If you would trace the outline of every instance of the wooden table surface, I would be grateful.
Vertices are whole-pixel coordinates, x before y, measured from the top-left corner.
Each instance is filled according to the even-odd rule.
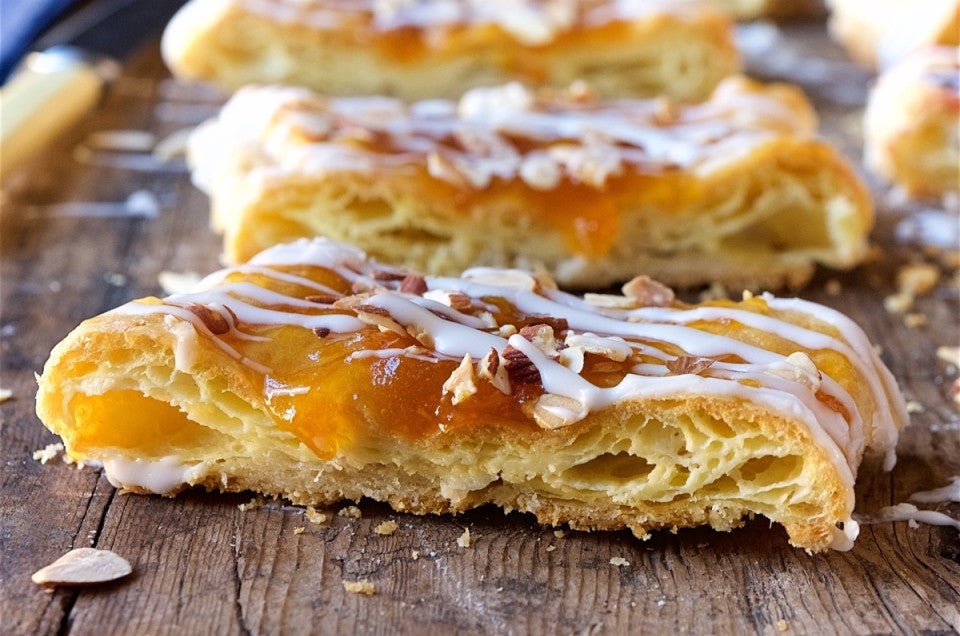
[[[272,502],[254,511],[238,508],[252,497],[190,491],[174,499],[118,494],[97,469],[73,467],[56,459],[42,466],[31,454],[56,440],[34,416],[35,379],[51,347],[83,319],[137,297],[159,293],[159,272],[207,272],[218,267],[219,241],[208,229],[206,198],[192,187],[180,161],[160,165],[147,154],[89,152],[93,132],[123,129],[149,131],[162,138],[215,112],[217,97],[169,81],[154,43],[135,59],[96,115],[4,185],[0,210],[2,269],[0,336],[1,386],[14,394],[0,408],[0,633],[28,634],[443,633],[483,634],[764,633],[942,634],[960,631],[960,537],[955,529],[900,523],[865,526],[852,552],[811,555],[788,546],[784,532],[759,518],[728,534],[702,529],[660,532],[644,543],[625,533],[555,533],[529,516],[485,508],[455,517],[414,517],[361,501],[362,519],[337,516],[323,526],[307,522],[302,508]],[[890,474],[868,463],[859,475],[857,511],[865,513],[905,500],[914,492],[941,486],[960,473],[960,418],[950,390],[957,370],[936,357],[936,347],[960,344],[960,299],[956,270],[943,266],[939,285],[913,305],[926,324],[912,327],[884,308],[883,299],[896,291],[895,272],[906,262],[939,262],[937,253],[916,243],[917,218],[939,219],[956,230],[957,217],[931,206],[900,203],[874,182],[880,209],[877,230],[878,259],[849,274],[823,272],[800,295],[844,310],[864,327],[910,399],[922,406],[901,438],[898,464]],[[788,39],[762,54],[761,73],[801,80],[818,103],[827,133],[856,160],[859,156],[858,119],[870,74],[848,63],[817,24],[783,27]],[[108,548],[130,559],[135,571],[128,579],[101,587],[47,592],[30,582],[31,573],[73,547]],[[364,579],[377,586],[373,596],[345,593],[342,582]],[[400,527],[392,536],[377,536],[374,526],[393,519]],[[456,544],[465,527],[473,539],[468,549]],[[960,504],[932,506],[957,518]],[[611,557],[624,557],[630,565],[611,566]],[[154,198],[161,209],[154,217],[147,213]]]

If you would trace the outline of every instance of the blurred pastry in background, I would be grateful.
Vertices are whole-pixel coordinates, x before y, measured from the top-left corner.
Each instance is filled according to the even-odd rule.
[[[752,20],[765,18],[780,19],[795,19],[821,17],[826,11],[823,0],[712,0],[715,5],[736,20]]]
[[[329,95],[390,95],[412,100],[436,97],[456,98],[470,88],[519,80],[532,85],[565,86],[576,80],[586,80],[602,95],[668,96],[685,100],[704,99],[722,78],[739,70],[740,62],[729,18],[704,0],[192,0],[171,20],[162,42],[164,58],[175,76],[185,79],[213,81],[232,89],[251,83],[278,83],[307,86]]]
[[[686,286],[719,282],[734,287],[798,287],[810,279],[816,263],[849,269],[864,257],[874,212],[866,188],[836,149],[816,136],[817,117],[802,91],[790,85],[762,85],[740,77],[726,79],[703,104],[683,105],[662,99],[601,100],[582,82],[564,90],[532,91],[516,83],[472,90],[458,101],[430,100],[409,104],[389,97],[326,99],[303,88],[268,86],[242,88],[215,118],[201,125],[188,142],[194,182],[212,197],[212,225],[225,235],[226,260],[241,262],[274,243],[318,235],[354,243],[384,262],[402,263],[432,274],[453,274],[476,265],[545,269],[565,287],[603,287],[644,272],[669,284]]]
[[[957,46],[960,42],[960,0],[826,0],[831,11],[829,25],[831,34],[846,47],[854,58],[868,65],[882,68],[893,64],[915,49],[931,45],[948,45]]]
[[[960,191],[960,47],[931,47],[915,51],[899,63],[881,74],[869,97],[864,119],[865,161],[868,167],[888,180],[901,186],[909,195],[938,197],[950,192]]]

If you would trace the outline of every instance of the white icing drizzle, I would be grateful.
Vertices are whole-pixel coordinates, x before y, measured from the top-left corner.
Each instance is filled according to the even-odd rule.
[[[249,281],[230,280],[232,274],[256,275],[258,279],[298,285],[308,294],[319,289],[311,280],[275,268],[296,265],[326,267],[353,284],[370,291],[357,301],[385,311],[391,320],[417,335],[424,347],[354,351],[347,361],[375,357],[407,356],[425,360],[461,360],[466,354],[479,361],[492,349],[502,354],[508,345],[522,352],[537,369],[545,392],[569,399],[545,407],[569,423],[624,400],[661,398],[686,394],[746,400],[786,419],[803,423],[814,441],[830,459],[850,489],[851,506],[854,475],[865,443],[889,451],[895,443],[898,423],[907,421],[899,392],[860,328],[838,312],[809,302],[764,296],[762,300],[775,311],[802,313],[834,326],[846,342],[778,319],[736,308],[708,307],[695,309],[651,308],[624,310],[595,307],[519,271],[480,268],[466,272],[462,278],[425,277],[431,299],[398,291],[405,271],[369,261],[361,250],[322,239],[304,240],[271,248],[244,265],[208,276],[193,292],[173,295],[161,304],[129,303],[113,312],[131,314],[164,313],[168,320],[186,321],[199,334],[254,371],[268,376],[270,369],[246,357],[216,334],[189,307],[196,304],[220,315],[233,338],[240,338],[246,325],[291,326],[345,334],[368,328],[350,309],[340,309],[277,292]],[[615,387],[598,387],[543,352],[534,343],[515,332],[507,338],[473,312],[495,310],[481,298],[503,298],[530,322],[539,316],[565,320],[571,347],[602,345],[614,356],[645,355],[649,360],[635,364]],[[866,381],[876,403],[877,416],[864,423],[856,403],[837,381],[818,370],[803,352],[786,357],[732,338],[685,326],[695,320],[736,321],[770,333],[808,349],[831,349],[850,358]],[[687,355],[712,359],[713,364],[697,373],[670,373],[665,365],[677,357],[659,348],[668,344]],[[471,309],[459,311],[435,300],[445,294],[463,294],[471,299]],[[817,396],[824,392],[842,406],[850,420]],[[176,356],[188,367],[192,358],[186,350]],[[177,346],[192,346],[180,333]],[[716,360],[725,356],[736,356],[741,362]],[[855,526],[840,533],[849,540]],[[285,387],[294,395],[303,387]]]
[[[926,491],[920,491],[913,494],[909,497],[910,501],[921,503],[960,502],[960,475],[952,477],[950,484],[942,487]]]
[[[152,492],[162,494],[173,492],[182,485],[191,482],[191,473],[197,472],[200,467],[186,467],[176,455],[151,460],[139,458],[133,459],[117,455],[103,459],[103,466],[109,482],[116,488],[139,488]]]
[[[239,90],[227,103],[217,117],[202,124],[191,137],[188,147],[193,181],[209,193],[220,178],[240,172],[255,180],[270,180],[292,172],[320,175],[332,172],[362,172],[407,166],[427,170],[433,178],[475,189],[487,187],[493,179],[522,179],[531,187],[543,191],[558,186],[562,177],[601,189],[610,177],[628,170],[654,175],[682,168],[708,174],[782,135],[811,136],[816,124],[812,114],[771,89],[763,89],[741,78],[729,78],[720,84],[710,99],[702,104],[681,106],[654,99],[599,100],[574,93],[533,92],[517,84],[470,90],[456,103],[434,99],[409,105],[386,97],[323,98],[300,87],[249,86]]]
[[[960,521],[944,513],[930,510],[921,510],[909,503],[901,503],[883,508],[871,515],[854,514],[857,520],[861,525],[869,525],[897,521],[911,521],[940,526],[950,526],[960,531]]]

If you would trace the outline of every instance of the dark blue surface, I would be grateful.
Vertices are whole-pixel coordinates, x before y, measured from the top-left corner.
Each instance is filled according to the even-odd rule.
[[[0,82],[5,81],[10,72],[19,62],[39,34],[47,28],[74,0],[0,0]]]

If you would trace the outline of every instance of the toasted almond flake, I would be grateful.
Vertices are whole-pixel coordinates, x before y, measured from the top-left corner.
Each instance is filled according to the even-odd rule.
[[[592,334],[587,333],[583,334],[568,334],[563,343],[570,347],[577,347],[582,349],[586,352],[596,354],[618,362],[626,360],[632,353],[632,347],[619,337],[603,337]]]
[[[541,428],[551,430],[567,426],[583,419],[587,415],[587,410],[583,404],[570,397],[547,393],[539,397],[533,411],[533,418]]]
[[[764,373],[804,384],[816,392],[819,388],[822,378],[821,373],[811,358],[805,352],[794,352],[784,359],[769,366]]]
[[[508,373],[505,367],[501,362],[499,354],[495,349],[491,349],[480,361],[477,366],[477,376],[490,382],[497,390],[506,395],[511,395],[512,391]]]
[[[391,316],[388,310],[374,305],[366,304],[361,304],[354,308],[357,318],[363,322],[370,325],[376,326],[382,331],[389,331],[404,336],[408,335],[408,331]]]
[[[644,275],[641,275],[634,278],[623,286],[622,291],[624,295],[633,299],[641,306],[666,307],[672,305],[675,299],[673,290],[659,282],[655,281]]]
[[[960,346],[939,346],[936,351],[936,356],[941,360],[956,367],[960,368]]]
[[[590,293],[586,293],[583,298],[586,303],[598,308],[621,309],[632,309],[638,307],[638,302],[634,298],[621,295]]]
[[[102,583],[116,580],[126,576],[133,572],[129,562],[112,551],[89,548],[79,548],[70,551],[49,565],[35,572],[31,577],[33,582],[42,585],[64,585],[75,586]]]
[[[207,305],[196,303],[192,303],[184,307],[199,318],[211,333],[215,335],[222,335],[231,331],[231,325],[221,312]]]
[[[462,548],[466,548],[470,547],[471,543],[471,536],[470,532],[468,528],[464,528],[464,532],[457,538],[456,542],[458,546]]]
[[[557,360],[564,366],[575,373],[580,373],[584,367],[585,349],[579,346],[567,346],[566,348],[559,350]]]
[[[374,532],[378,535],[383,536],[388,536],[394,534],[399,529],[399,525],[396,521],[388,520],[379,524],[374,528]]]
[[[293,534],[298,535],[303,534],[306,530],[305,526],[298,526],[293,529]]]
[[[550,357],[557,357],[557,344],[553,328],[547,324],[525,325],[519,330],[519,334],[531,342],[540,350]]]
[[[367,579],[363,579],[356,581],[343,581],[342,584],[346,592],[353,594],[366,595],[368,596],[376,594],[376,586]]]
[[[631,562],[622,557],[612,557],[609,561],[610,564],[619,567],[629,566]]]
[[[33,452],[32,458],[42,464],[46,464],[49,461],[56,458],[59,454],[64,451],[64,445],[61,443],[50,443],[42,449],[37,450]]]
[[[517,329],[515,325],[511,324],[506,324],[498,327],[498,335],[503,338],[507,339],[511,336],[517,334]]]
[[[403,293],[407,293],[422,296],[428,289],[426,281],[423,276],[414,274],[409,274],[402,279],[400,286],[400,291]]]
[[[305,297],[305,301],[327,305],[331,305],[337,302],[342,297],[336,294],[322,293],[324,294],[313,294]]]
[[[315,327],[313,330],[314,334],[321,338],[326,338],[332,331],[327,327]]]
[[[405,327],[405,333],[408,334],[415,339],[428,350],[434,349],[435,345],[432,333],[427,329],[416,323],[411,323]]]
[[[308,521],[314,524],[324,524],[327,520],[327,515],[323,513],[318,512],[313,506],[307,506],[305,513],[305,516]]]
[[[472,307],[472,299],[467,295],[461,292],[452,292],[440,290],[428,290],[421,295],[425,298],[440,303],[463,313]]]
[[[473,361],[469,353],[463,357],[461,362],[444,383],[442,387],[443,394],[452,394],[451,403],[456,406],[477,392],[477,386],[475,381]]]
[[[707,358],[695,356],[678,356],[678,357],[665,363],[668,370],[675,375],[694,374],[699,374],[714,364],[716,360],[711,358]]]
[[[510,382],[520,384],[531,384],[540,382],[540,372],[536,366],[529,357],[521,351],[508,344],[503,350],[502,355],[504,361],[503,365],[506,369]]]
[[[524,158],[520,164],[518,172],[522,181],[535,190],[549,190],[555,188],[561,180],[563,175],[560,165],[546,153],[540,152],[534,152]]]
[[[358,519],[362,517],[362,512],[358,507],[354,505],[350,505],[343,508],[338,511],[337,516]]]

